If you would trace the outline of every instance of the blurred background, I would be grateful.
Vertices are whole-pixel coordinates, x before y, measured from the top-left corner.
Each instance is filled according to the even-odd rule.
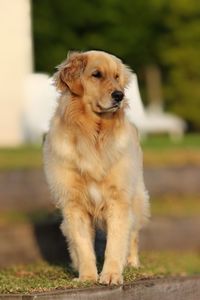
[[[57,65],[66,58],[68,50],[77,50],[84,51],[92,49],[108,51],[121,58],[136,74],[126,92],[130,103],[130,108],[127,112],[129,119],[139,127],[144,155],[144,172],[146,184],[151,196],[152,210],[152,217],[149,225],[143,230],[141,238],[141,250],[146,253],[158,253],[169,251],[173,253],[190,253],[195,260],[194,270],[190,259],[191,273],[200,273],[200,262],[197,269],[197,263],[200,259],[200,114],[200,2],[193,0],[140,0],[136,1],[106,0],[75,0],[71,1],[59,0],[0,0],[0,36],[1,40],[0,55],[0,194],[0,267],[9,267],[15,265],[32,263],[42,260],[52,262],[65,260],[66,253],[64,240],[59,230],[60,217],[51,204],[50,197],[42,170],[41,143],[43,133],[48,130],[48,122],[56,103],[57,94],[52,84],[52,76]],[[177,261],[174,257],[174,270]]]

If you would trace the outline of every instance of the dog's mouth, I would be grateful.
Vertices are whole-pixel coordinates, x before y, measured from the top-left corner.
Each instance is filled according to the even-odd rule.
[[[120,107],[120,103],[119,103],[117,104],[116,104],[106,108],[107,107],[104,107],[99,104],[97,104],[97,106],[99,110],[98,114],[99,112],[99,114],[104,113],[114,112],[118,110]]]

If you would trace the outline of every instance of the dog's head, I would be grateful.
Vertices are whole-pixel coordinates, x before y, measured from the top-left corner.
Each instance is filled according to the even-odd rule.
[[[75,52],[68,55],[67,59],[58,67],[58,71],[54,76],[56,88],[63,93],[69,91],[74,96],[78,98],[91,108],[93,112],[98,113],[114,112],[121,107],[124,97],[124,90],[129,82],[131,72],[129,68],[122,63],[120,59],[110,54],[100,51],[90,51],[86,52],[80,53]]]

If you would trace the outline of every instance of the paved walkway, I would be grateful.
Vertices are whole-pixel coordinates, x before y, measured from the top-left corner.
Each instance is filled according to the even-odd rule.
[[[190,300],[200,300],[200,277],[196,277],[174,278],[143,280],[133,283],[121,286],[113,287],[103,287],[67,290],[43,293],[37,293],[30,295],[0,295],[0,300],[134,300],[161,300],[181,300],[185,299]]]

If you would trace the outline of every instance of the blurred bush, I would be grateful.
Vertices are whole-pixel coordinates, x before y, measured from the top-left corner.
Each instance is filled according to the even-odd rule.
[[[199,109],[197,109],[200,103],[200,90],[199,86],[200,78],[200,2],[195,0],[140,0],[136,1],[128,0],[124,1],[118,0],[75,0],[71,1],[59,0],[33,0],[33,27],[35,55],[35,70],[53,73],[54,67],[65,58],[68,50],[75,50],[101,49],[115,54],[120,57],[138,73],[142,74],[148,65],[155,64],[161,69],[163,76],[165,103],[168,109],[178,114],[188,121],[192,129],[199,130],[200,126]]]

